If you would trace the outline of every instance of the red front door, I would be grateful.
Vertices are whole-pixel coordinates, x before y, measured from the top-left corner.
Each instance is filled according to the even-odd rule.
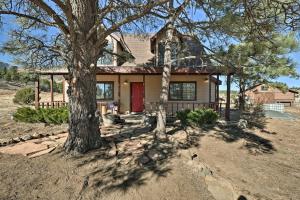
[[[144,86],[142,82],[134,82],[136,83],[131,83],[131,112],[143,112],[144,108]]]

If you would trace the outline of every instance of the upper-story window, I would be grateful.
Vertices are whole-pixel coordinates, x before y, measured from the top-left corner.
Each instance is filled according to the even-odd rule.
[[[104,51],[103,56],[100,57],[97,62],[97,65],[113,65],[113,55],[109,53],[105,52]],[[107,46],[104,48],[108,51],[113,52],[113,43],[111,42],[109,42]]]
[[[264,85],[262,86],[261,87],[261,91],[268,91],[269,87]]]
[[[158,65],[160,66],[166,64],[168,64],[164,62],[165,56],[165,43],[163,42],[159,42],[158,45]],[[172,65],[177,65],[178,61],[178,51],[179,53],[178,43],[176,42],[172,42],[171,45],[171,59]]]

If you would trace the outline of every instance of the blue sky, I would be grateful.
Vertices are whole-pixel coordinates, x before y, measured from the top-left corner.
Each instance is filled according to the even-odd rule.
[[[7,17],[7,16],[3,18],[3,23],[4,23],[0,30],[0,45],[7,41],[8,37],[9,37],[8,34],[11,29],[12,26],[10,25],[15,24],[13,17]],[[275,80],[277,81],[286,83],[289,87],[300,87],[300,80],[298,79],[292,79],[288,77],[281,77]],[[288,55],[297,63],[297,70],[300,75],[300,49],[299,51]],[[12,64],[13,60],[13,59],[14,58],[7,54],[4,54],[0,53],[0,61],[6,62]],[[221,77],[222,83],[220,89],[225,90],[226,88],[226,83],[224,79],[226,77]],[[236,84],[235,86],[233,83],[232,88],[232,89],[237,90]]]

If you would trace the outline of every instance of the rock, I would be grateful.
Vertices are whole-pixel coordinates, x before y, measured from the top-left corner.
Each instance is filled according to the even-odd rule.
[[[113,141],[109,143],[110,148],[111,147],[108,153],[108,154],[110,157],[113,156],[117,156],[118,152],[116,145]]]
[[[20,137],[21,140],[26,141],[32,139],[32,136],[30,135],[25,135]]]
[[[143,165],[144,165],[150,162],[151,161],[150,158],[145,155],[143,155],[143,156],[139,158],[138,162]]]
[[[155,161],[164,159],[165,157],[165,155],[160,153],[160,152],[157,151],[153,149],[151,150],[147,153],[147,154],[149,158]]]
[[[15,137],[17,138],[13,138],[13,140],[16,144],[17,143],[21,141],[20,137]]]
[[[14,143],[13,139],[4,139],[0,142],[2,145],[3,146],[4,146]]]
[[[237,125],[239,127],[237,128],[246,129],[248,124],[247,120],[243,119],[240,119]]]
[[[35,132],[35,133],[32,134],[32,138],[35,139],[37,139],[41,137],[42,135]]]

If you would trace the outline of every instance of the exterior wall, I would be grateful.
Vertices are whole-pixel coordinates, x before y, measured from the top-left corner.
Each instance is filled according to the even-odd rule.
[[[295,94],[291,92],[287,91],[288,92],[284,93],[280,90],[276,88],[269,87],[267,91],[261,90],[261,84],[250,90],[246,91],[246,95],[247,95],[252,103],[268,103],[285,102],[294,103],[295,99]]]
[[[194,102],[203,103],[208,103],[209,100],[208,95],[208,77],[204,75],[171,75],[171,81],[193,81],[197,82],[196,90],[196,94],[197,100],[195,101],[184,101],[190,103]],[[143,82],[143,75],[120,75],[120,112],[124,113],[130,111],[130,82]],[[146,110],[150,108],[150,103],[159,102],[159,98],[161,89],[161,75],[145,75],[145,106]],[[114,81],[114,102],[119,102],[118,95],[119,90],[118,75],[97,75],[97,81]],[[215,83],[212,82],[211,87],[212,91],[211,94],[212,95],[211,100],[213,103],[215,100]],[[184,102],[182,101],[169,101],[172,102]]]
[[[96,79],[98,82],[105,81],[114,81],[114,99],[107,101],[98,101],[99,103],[118,102],[120,101],[120,112],[124,113],[130,110],[130,82],[143,82],[143,75],[120,75],[120,100],[119,97],[119,80],[118,75],[97,75]],[[171,75],[171,81],[193,81],[197,82],[196,90],[196,101],[171,101],[169,102],[180,103],[184,102],[189,103],[195,102],[200,103],[208,103],[209,99],[208,95],[209,93],[208,76],[204,75]],[[146,110],[150,108],[150,103],[159,102],[159,98],[161,89],[161,75],[145,75],[145,97],[144,102]],[[211,102],[215,102],[215,83],[211,81]],[[67,96],[68,83],[69,82],[65,81],[65,99],[68,103],[68,94]]]

